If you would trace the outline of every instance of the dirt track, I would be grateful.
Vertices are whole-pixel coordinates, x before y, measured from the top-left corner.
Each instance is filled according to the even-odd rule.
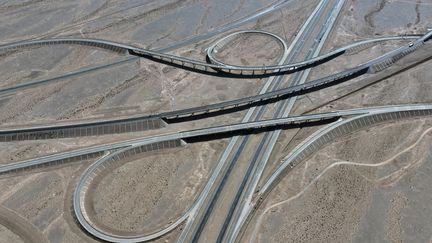
[[[0,224],[4,226],[20,237],[24,242],[33,243],[41,243],[48,242],[47,240],[34,225],[30,224],[28,221],[12,211],[0,205]]]

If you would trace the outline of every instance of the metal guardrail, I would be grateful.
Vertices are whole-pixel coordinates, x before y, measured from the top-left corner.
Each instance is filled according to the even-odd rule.
[[[57,138],[66,138],[88,136],[92,136],[123,133],[133,132],[146,130],[157,129],[166,126],[166,123],[158,117],[148,116],[146,117],[141,117],[136,119],[130,118],[92,122],[72,124],[67,124],[55,126],[44,126],[24,128],[20,128],[4,130],[0,130],[0,142],[4,142],[28,140],[50,139]]]
[[[319,63],[330,58],[335,57],[357,46],[366,44],[377,43],[390,40],[403,40],[420,38],[416,35],[410,36],[400,36],[377,38],[358,42],[335,50],[312,59],[296,63],[280,65],[260,66],[247,66],[249,67],[222,64],[213,57],[213,52],[215,47],[218,43],[214,44],[207,49],[207,54],[210,60],[217,64],[204,62],[172,55],[120,43],[105,40],[78,38],[59,38],[43,40],[33,40],[14,43],[0,46],[0,53],[5,53],[18,50],[22,48],[53,45],[79,45],[95,47],[109,50],[117,52],[127,52],[132,55],[146,57],[150,57],[154,59],[167,62],[202,71],[218,71],[222,70],[226,72],[239,72],[243,75],[251,75],[271,73],[275,73],[293,72],[306,67],[312,66],[316,63]],[[228,36],[230,37],[239,33],[245,34],[249,32],[254,33],[259,33],[271,36],[284,46],[286,45],[282,38],[268,32],[262,31],[239,31]]]
[[[147,235],[128,237],[120,235],[112,235],[98,228],[91,223],[91,219],[85,206],[85,198],[90,184],[98,174],[107,167],[112,166],[128,157],[130,158],[138,155],[142,153],[181,146],[184,143],[179,139],[159,142],[137,146],[133,146],[122,149],[116,152],[106,154],[105,156],[98,160],[87,169],[82,175],[76,188],[75,188],[73,200],[73,207],[76,218],[82,227],[91,234],[103,240],[114,242],[129,242],[132,237],[134,242],[141,242],[156,238],[165,234],[172,230],[187,218],[182,217],[171,225],[157,232]]]
[[[302,116],[276,119],[264,121],[252,122],[201,129],[178,133],[171,136],[163,136],[162,140],[151,143],[146,143],[142,145],[138,144],[125,148],[120,151],[106,156],[98,160],[87,169],[82,176],[74,194],[74,210],[81,225],[91,234],[103,240],[115,242],[138,242],[153,239],[167,233],[175,228],[186,219],[190,209],[177,220],[163,229],[155,233],[143,236],[127,237],[120,235],[111,234],[102,230],[91,224],[91,220],[86,211],[84,202],[86,193],[92,180],[102,171],[107,167],[113,164],[126,159],[142,152],[141,148],[146,146],[150,150],[157,150],[162,149],[161,143],[166,147],[172,142],[175,146],[179,146],[183,143],[182,139],[209,134],[216,134],[221,132],[234,131],[241,129],[259,128],[290,123],[290,124],[301,123],[305,124],[316,121],[334,117],[339,118],[345,117],[347,120],[341,120],[330,125],[330,129],[325,129],[312,135],[312,139],[308,140],[297,149],[293,156],[287,158],[293,158],[284,160],[282,164],[272,176],[269,181],[260,191],[260,197],[263,198],[263,193],[268,193],[270,186],[275,184],[282,177],[282,173],[286,172],[321,147],[330,142],[334,138],[360,129],[366,126],[381,122],[412,117],[425,116],[432,115],[432,105],[406,105],[404,106],[392,106],[349,110]]]
[[[375,111],[370,112],[370,113],[346,119],[343,119],[326,127],[322,128],[296,147],[293,151],[282,160],[281,164],[269,178],[260,190],[259,195],[262,195],[269,192],[274,185],[281,179],[284,174],[315,152],[336,138],[337,138],[361,129],[365,127],[391,120],[397,120],[416,117],[431,116],[432,114],[432,105],[406,105],[408,106],[390,107],[383,112]]]
[[[145,152],[175,147],[183,144],[182,139],[212,134],[227,133],[242,130],[264,128],[287,124],[306,124],[316,121],[337,117],[356,116],[336,123],[319,132],[305,142],[288,157],[266,183],[259,193],[262,198],[280,178],[288,170],[334,138],[372,124],[390,120],[421,116],[432,115],[432,105],[408,105],[367,109],[362,109],[309,115],[243,123],[202,129],[138,139],[62,153],[2,166],[0,166],[0,174],[8,173],[81,159],[105,155],[90,166],[82,176],[74,193],[73,205],[78,221],[89,233],[103,240],[119,242],[143,241],[160,236],[172,230],[188,217],[184,215],[175,222],[164,229],[148,236],[127,237],[109,234],[93,226],[86,212],[84,202],[86,192],[90,183],[105,167],[129,157]],[[301,85],[260,95],[217,104],[178,111],[164,113],[152,116],[127,118],[123,120],[111,120],[82,124],[71,124],[53,128],[52,126],[23,129],[16,129],[0,131],[0,137],[6,141],[43,138],[77,136],[100,135],[107,133],[117,133],[140,130],[163,125],[162,119],[184,115],[193,115],[197,112],[208,112],[212,109],[225,109],[230,106],[242,105],[291,94],[296,94],[328,85],[354,76],[363,74],[368,71],[375,72],[381,71],[396,61],[414,51],[426,41],[431,40],[432,32],[419,38],[413,43],[352,69]],[[235,71],[246,72],[271,72],[276,73],[296,70],[328,60],[355,48],[356,43],[310,60],[293,64],[262,67],[244,67],[221,64],[216,58],[210,58],[214,63],[206,63],[107,41],[87,39],[69,39],[39,40],[0,46],[0,51],[9,51],[32,46],[60,44],[74,44],[91,46],[138,55],[143,55],[162,60],[168,60],[172,63],[179,63],[183,66],[190,65],[194,68]],[[207,50],[209,57],[212,57],[214,46]],[[364,45],[370,43],[360,43]]]
[[[217,111],[225,110],[242,106],[251,105],[258,102],[263,102],[282,97],[288,97],[308,92],[315,89],[322,88],[342,82],[351,78],[357,77],[367,72],[379,72],[403,57],[414,51],[423,44],[423,39],[427,38],[427,34],[425,36],[418,38],[414,45],[400,48],[368,62],[342,72],[302,84],[262,94],[214,104],[208,105],[152,115],[131,117],[123,119],[116,119],[68,125],[46,126],[0,130],[0,142],[40,139],[59,138],[83,136],[88,136],[139,131],[158,128],[165,126],[164,120],[195,116]],[[378,39],[380,41],[393,40],[397,37],[386,37]],[[366,40],[358,43],[373,43],[378,40]],[[355,44],[341,48],[347,50],[356,46]],[[410,39],[411,37],[402,36],[397,38]],[[5,49],[12,48],[18,48],[11,46],[6,46]],[[207,51],[210,52],[217,43]],[[236,33],[229,36],[231,39]],[[71,41],[65,41],[65,43],[71,43]],[[259,31],[256,33],[267,33]],[[100,42],[89,42],[92,44]],[[338,52],[334,51],[332,55]],[[110,45],[102,45],[105,47]],[[21,44],[16,45],[21,46]]]
[[[387,121],[429,116],[432,116],[432,105],[408,105],[404,106],[393,106],[383,107],[379,109],[370,109],[368,114],[359,114],[356,116],[342,119],[318,130],[302,142],[287,155],[281,162],[278,168],[269,177],[262,187],[255,194],[256,201],[247,207],[247,211],[243,214],[241,219],[242,225],[247,225],[247,222],[251,220],[253,214],[259,207],[259,206],[270,193],[275,186],[281,181],[283,177],[297,165],[304,161],[316,152],[336,139],[344,136],[361,129],[367,127],[382,123]],[[243,227],[239,229],[240,233],[246,229]]]

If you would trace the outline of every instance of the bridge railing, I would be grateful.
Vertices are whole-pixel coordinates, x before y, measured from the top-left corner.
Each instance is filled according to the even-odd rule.
[[[387,121],[428,116],[432,116],[432,107],[427,107],[423,108],[415,108],[411,110],[396,111],[381,113],[373,113],[351,118],[337,122],[319,130],[295,148],[292,153],[291,153],[282,160],[281,165],[268,179],[264,186],[261,189],[259,193],[260,197],[265,194],[268,194],[271,190],[283,177],[287,173],[294,167],[308,158],[317,151],[338,138],[372,125],[379,124]]]

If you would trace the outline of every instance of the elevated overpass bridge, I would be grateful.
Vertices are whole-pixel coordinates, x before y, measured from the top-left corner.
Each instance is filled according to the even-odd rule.
[[[84,122],[64,124],[24,127],[5,129],[0,129],[0,142],[71,137],[89,136],[140,131],[160,128],[171,122],[178,122],[203,118],[245,109],[251,106],[268,103],[311,92],[338,84],[365,74],[380,72],[405,56],[416,50],[432,37],[432,32],[429,32],[421,37],[415,36],[386,37],[362,41],[352,44],[316,58],[302,63],[316,63],[336,54],[350,49],[383,41],[399,39],[414,39],[416,40],[407,45],[387,53],[379,57],[357,66],[335,74],[305,83],[261,94],[213,104],[156,114],[136,116],[121,118]],[[0,51],[8,51],[29,46],[36,46],[42,43],[47,44],[74,44],[101,45],[100,47],[116,50],[126,50],[133,47],[108,42],[84,39],[55,39],[48,42],[44,40],[19,43],[0,47]],[[208,49],[209,52],[218,46],[219,41]],[[225,65],[218,63],[217,67]]]

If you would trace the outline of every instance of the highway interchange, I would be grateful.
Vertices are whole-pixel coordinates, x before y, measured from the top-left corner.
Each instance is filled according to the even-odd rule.
[[[418,49],[432,38],[432,31],[419,35],[392,36],[369,39],[353,43],[325,54],[319,54],[345,2],[321,0],[290,46],[280,37],[269,32],[253,30],[238,31],[225,36],[208,47],[206,52],[209,63],[104,40],[75,38],[29,40],[0,46],[0,52],[5,53],[19,51],[25,48],[54,45],[84,45],[128,54],[133,58],[144,58],[191,71],[211,75],[245,78],[260,76],[270,77],[258,95],[175,111],[115,119],[10,128],[0,128],[0,142],[87,136],[133,132],[151,129],[161,129],[171,123],[185,122],[239,111],[247,110],[246,115],[240,123],[150,136],[68,151],[0,166],[0,175],[13,173],[75,161],[94,158],[95,162],[90,165],[81,176],[75,189],[73,197],[73,209],[78,223],[89,234],[101,240],[112,242],[141,242],[156,239],[176,229],[180,224],[185,223],[178,242],[198,242],[201,236],[206,230],[208,218],[219,213],[216,206],[238,158],[248,145],[249,135],[258,132],[265,133],[254,156],[255,160],[249,166],[237,183],[234,194],[225,217],[222,228],[217,237],[217,242],[232,242],[236,241],[256,208],[271,190],[287,172],[318,149],[335,138],[374,124],[412,117],[430,116],[432,112],[432,105],[426,104],[401,105],[365,108],[295,116],[289,115],[298,96],[336,85],[363,75],[381,72],[396,62]],[[181,217],[158,231],[147,235],[126,236],[114,234],[95,227],[86,211],[85,198],[89,196],[86,191],[96,175],[112,164],[121,162],[127,157],[131,157],[151,151],[183,146],[191,140],[205,140],[220,137],[232,137],[206,184],[197,199]],[[269,36],[275,40],[284,50],[277,65],[251,67],[226,64],[217,59],[214,54],[238,35],[255,34]],[[351,54],[384,41],[407,40],[404,46],[352,68],[312,81],[306,81],[311,68],[346,54]],[[281,130],[315,125],[326,125],[313,134],[290,152],[261,188],[257,186]],[[8,93],[40,85],[53,81],[57,81],[60,77],[37,81],[1,89],[0,93]],[[279,105],[271,119],[263,119],[268,104]],[[284,74],[294,74],[288,86],[284,88]],[[231,28],[224,28],[223,32]]]

